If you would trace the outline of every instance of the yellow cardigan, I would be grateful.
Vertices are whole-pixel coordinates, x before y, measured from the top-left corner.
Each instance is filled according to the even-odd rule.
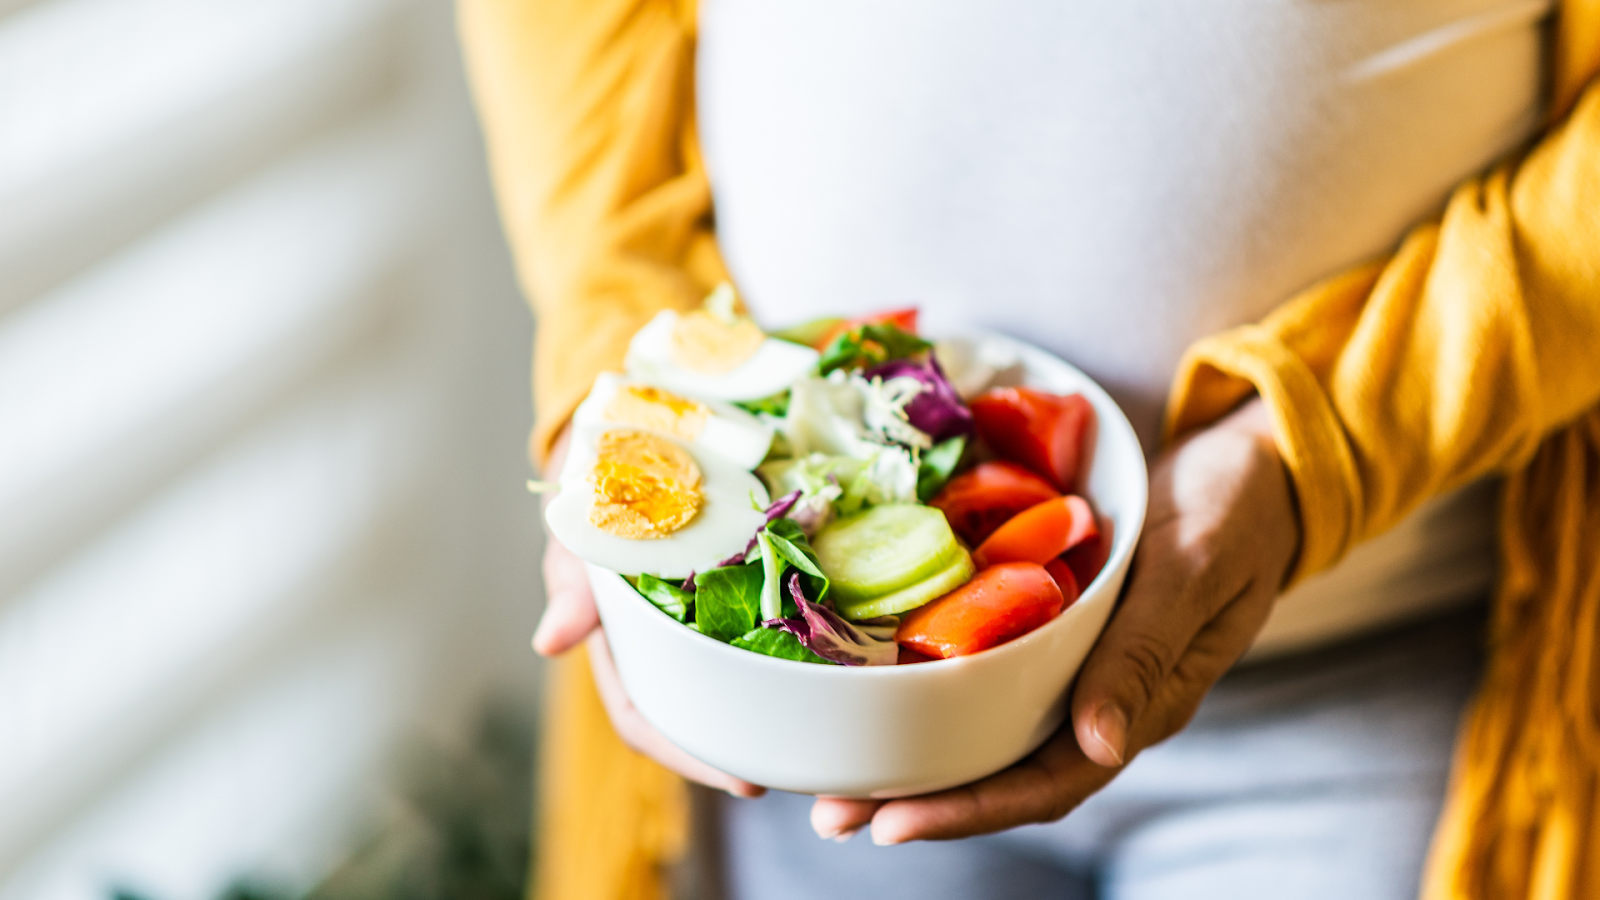
[[[1440,218],[1416,227],[1393,253],[1310,288],[1261,322],[1200,341],[1182,362],[1169,403],[1168,435],[1209,423],[1254,391],[1269,405],[1298,494],[1304,538],[1296,578],[1328,567],[1355,543],[1386,529],[1427,498],[1493,472],[1509,475],[1501,516],[1502,571],[1492,616],[1490,669],[1460,737],[1451,792],[1438,825],[1422,893],[1425,900],[1600,897],[1600,437],[1600,86],[1584,90],[1600,69],[1600,0],[1561,0],[1551,76],[1552,126],[1533,148],[1458,187]],[[698,147],[693,99],[696,11],[691,0],[460,0],[459,23],[505,226],[539,324],[534,379],[538,418],[531,449],[538,460],[599,371],[619,365],[628,336],[660,308],[689,308],[726,275],[712,229],[710,191]],[[664,896],[664,870],[687,845],[687,806],[682,781],[624,747],[610,729],[579,650],[556,666],[547,719],[534,893],[544,900],[629,900]]]

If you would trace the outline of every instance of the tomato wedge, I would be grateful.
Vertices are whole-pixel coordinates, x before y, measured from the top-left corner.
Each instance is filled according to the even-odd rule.
[[[1098,534],[1067,550],[1061,560],[1070,568],[1080,588],[1087,588],[1102,570],[1108,560],[1113,542],[1113,521],[1108,518],[1099,520]]]
[[[1031,562],[1042,566],[1071,548],[1098,534],[1098,527],[1092,510],[1086,500],[1075,495],[1067,495],[1042,502],[1016,515],[999,528],[973,552],[973,561],[980,569],[997,564],[1016,562]]]
[[[1045,568],[1061,590],[1064,598],[1063,609],[1071,606],[1081,595],[1080,586],[1072,570],[1063,559],[1058,557],[1045,564]]]
[[[928,504],[944,512],[952,530],[970,545],[977,546],[1015,515],[1042,502],[1059,496],[1059,492],[1042,478],[1016,463],[995,461],[983,463],[953,479]]]
[[[1006,642],[1031,631],[1058,615],[1065,601],[1059,587],[1043,566],[1031,563],[1013,563],[987,568],[961,587],[907,614],[897,629],[896,640],[904,647],[931,658],[947,658],[973,654]]]
[[[866,324],[891,324],[908,334],[917,335],[918,329],[919,307],[908,307],[877,312],[856,318],[841,320],[822,333],[820,337],[812,342],[813,349],[824,350],[840,335],[856,327]]]
[[[979,435],[1001,457],[1021,464],[1047,479],[1063,493],[1075,490],[1085,449],[1085,439],[1093,424],[1093,408],[1081,394],[1057,395],[1025,387],[1010,387],[991,390],[973,399],[970,405]]]

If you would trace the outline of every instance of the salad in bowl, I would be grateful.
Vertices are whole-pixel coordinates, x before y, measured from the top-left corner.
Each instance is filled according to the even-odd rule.
[[[587,562],[625,577],[643,599],[686,628],[737,649],[801,663],[876,667],[971,655],[1020,637],[1069,608],[1106,562],[1111,537],[1078,489],[1095,410],[1081,394],[1060,395],[1004,382],[1015,363],[985,364],[961,357],[960,386],[942,367],[940,348],[917,334],[916,310],[898,310],[854,321],[827,319],[771,336],[736,311],[732,289],[724,286],[692,313],[662,312],[632,338],[624,373],[603,373],[572,419],[573,443],[546,515],[554,537]]]
[[[552,537],[585,561],[612,660],[627,697],[646,721],[686,752],[740,779],[774,788],[835,796],[902,796],[966,783],[1008,766],[1041,744],[1064,720],[1068,686],[1114,607],[1143,521],[1147,489],[1143,455],[1132,428],[1110,397],[1084,374],[1042,350],[1003,336],[966,333],[935,340],[919,332],[916,310],[897,310],[858,319],[825,319],[769,334],[739,312],[731,288],[720,288],[696,311],[660,313],[633,337],[623,371],[602,374],[573,417],[567,458],[545,513]]]

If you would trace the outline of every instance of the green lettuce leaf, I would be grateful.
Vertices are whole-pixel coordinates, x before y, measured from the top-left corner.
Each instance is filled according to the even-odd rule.
[[[815,346],[830,333],[847,321],[843,318],[827,317],[812,320],[769,333],[771,337],[807,346]]]
[[[797,569],[803,578],[806,592],[819,602],[828,592],[830,581],[821,568],[816,554],[798,523],[786,518],[780,518],[770,523],[757,537],[763,574],[761,621],[797,617],[800,611],[784,586],[789,568]]]
[[[818,374],[825,375],[837,369],[854,369],[875,366],[890,360],[908,357],[931,349],[932,344],[891,324],[877,323],[862,325],[841,334],[823,352],[818,364]]]
[[[639,593],[655,606],[681,623],[686,623],[694,600],[694,595],[678,586],[648,574],[643,574],[638,577],[636,587]]]
[[[921,455],[918,471],[917,494],[919,501],[925,504],[935,496],[947,483],[962,459],[966,446],[966,437],[956,436],[935,445]]]
[[[781,419],[786,416],[790,403],[790,391],[786,389],[778,393],[760,399],[747,401],[734,401],[732,404],[754,414],[764,414]]]
[[[756,629],[760,622],[760,604],[764,577],[760,561],[714,569],[696,575],[695,614],[703,634],[725,642],[731,642]]]
[[[806,576],[807,595],[817,602],[821,602],[828,592],[830,581],[820,567],[817,555],[800,526],[792,520],[784,518],[770,524],[765,532],[776,554]],[[787,606],[794,605],[792,599]]]
[[[758,628],[730,642],[733,646],[770,656],[810,663],[828,665],[833,664],[805,647],[793,634],[780,629]]]
[[[781,576],[784,568],[784,560],[772,545],[772,537],[768,531],[764,529],[757,536],[757,543],[763,575],[763,582],[760,605],[760,619],[763,621],[782,617],[784,595]]]

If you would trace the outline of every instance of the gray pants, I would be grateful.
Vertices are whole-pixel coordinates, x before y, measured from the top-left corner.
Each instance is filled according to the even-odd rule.
[[[1061,821],[966,841],[877,848],[864,833],[842,845],[817,839],[808,824],[810,797],[773,793],[758,801],[720,801],[727,895],[740,900],[1016,898],[1162,900],[1301,900],[1412,900],[1444,791],[1457,727],[1481,668],[1482,610],[1476,609],[1326,649],[1236,669],[1218,684],[1186,731],[1140,755],[1117,780]]]

